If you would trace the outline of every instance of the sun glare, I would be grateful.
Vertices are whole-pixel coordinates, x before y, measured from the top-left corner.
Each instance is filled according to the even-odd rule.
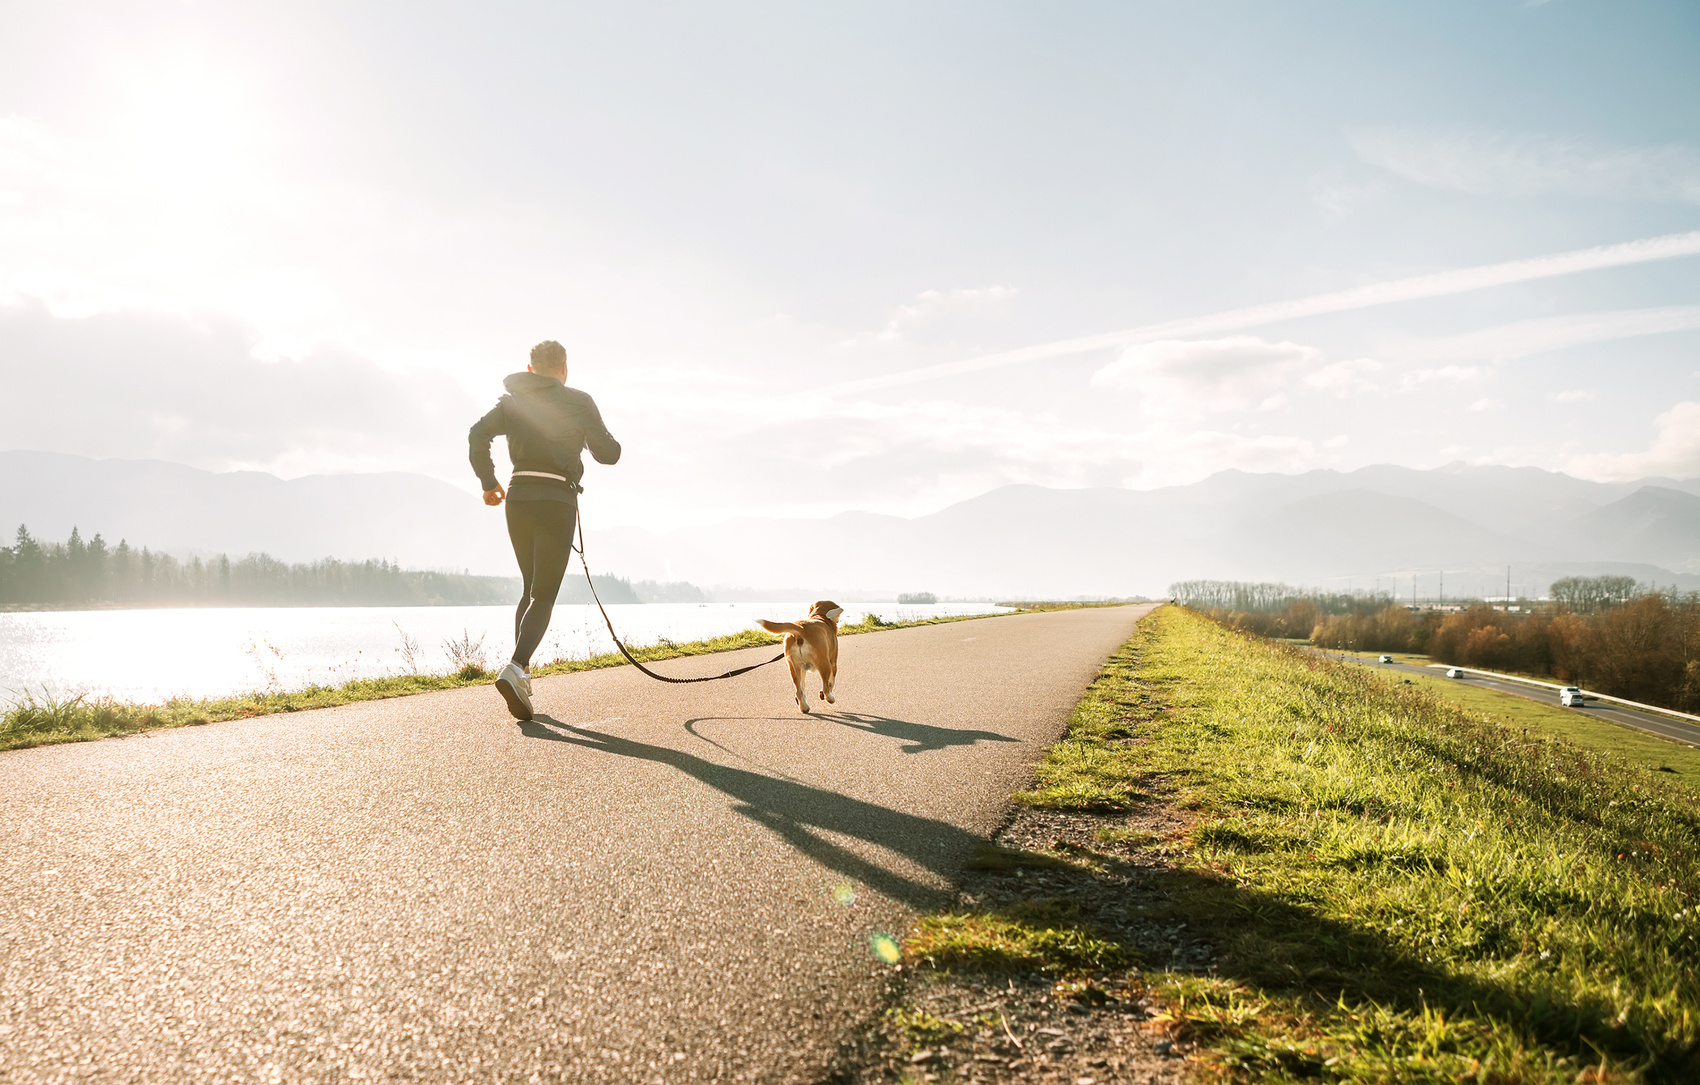
[[[230,183],[249,170],[265,141],[266,129],[251,88],[238,72],[193,53],[179,53],[156,59],[125,74],[119,82],[118,105],[113,116],[116,148],[125,160],[114,165],[135,180],[192,195]]]

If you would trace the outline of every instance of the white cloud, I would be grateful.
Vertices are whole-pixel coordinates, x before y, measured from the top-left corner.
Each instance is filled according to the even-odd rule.
[[[1387,184],[1378,178],[1366,182],[1347,180],[1337,169],[1312,177],[1308,186],[1311,203],[1332,218],[1346,218],[1378,201],[1384,193]]]
[[[965,314],[978,314],[1003,306],[1019,293],[1015,287],[995,285],[990,287],[947,291],[929,290],[917,295],[913,303],[899,306],[893,310],[886,325],[876,337],[879,341],[888,342],[901,339],[919,329],[938,322],[944,318]]]
[[[1548,400],[1560,403],[1570,403],[1590,401],[1594,398],[1594,392],[1587,390],[1573,390],[1554,391],[1548,393]]]
[[[1567,469],[1580,476],[1605,481],[1631,480],[1652,476],[1663,476],[1681,479],[1700,477],[1700,402],[1684,400],[1654,419],[1655,435],[1646,452],[1580,455],[1573,458]]]
[[[1526,196],[1551,194],[1700,205],[1700,149],[1684,144],[1617,147],[1546,135],[1475,132],[1434,133],[1397,129],[1361,129],[1348,132],[1348,139],[1361,160],[1417,183],[1449,191],[1488,196]]]
[[[1412,300],[1445,296],[1588,271],[1700,254],[1700,230],[1623,243],[1406,278],[1319,295],[1042,344],[879,376],[845,381],[819,389],[823,394],[848,395],[902,386],[1032,361],[1066,357],[1160,340],[1240,330],[1291,319],[1354,310]]]
[[[1339,398],[1377,390],[1381,385],[1371,377],[1383,368],[1378,360],[1370,358],[1358,358],[1331,363],[1307,375],[1304,379],[1304,384],[1309,387],[1334,393]]]
[[[1483,397],[1472,402],[1467,409],[1471,412],[1478,413],[1496,409],[1500,406],[1499,402],[1491,398]]]
[[[192,319],[161,312],[117,311],[76,319],[55,318],[42,304],[15,301],[0,307],[0,402],[29,405],[8,413],[5,446],[102,457],[165,459],[213,470],[258,469],[283,475],[358,470],[420,471],[466,482],[464,433],[479,407],[447,374],[428,370],[396,375],[353,351],[325,344],[293,360],[266,361],[256,356],[257,332],[237,320],[202,315]]]
[[[1423,368],[1408,372],[1401,378],[1401,390],[1409,391],[1435,381],[1444,381],[1456,383],[1470,383],[1480,381],[1487,376],[1488,371],[1485,367],[1448,365],[1443,367]]]
[[[1142,410],[1148,415],[1202,410],[1212,412],[1275,408],[1284,404],[1284,390],[1297,377],[1323,369],[1325,359],[1317,348],[1290,342],[1270,342],[1254,336],[1235,336],[1213,340],[1165,340],[1132,347],[1093,374],[1091,385],[1138,393]]]
[[[1386,352],[1396,358],[1427,361],[1500,360],[1549,352],[1589,343],[1700,329],[1700,305],[1693,305],[1583,313],[1515,322],[1454,336],[1394,344]]]
[[[1029,484],[1059,487],[1164,485],[1189,482],[1230,467],[1250,471],[1301,471],[1334,463],[1333,445],[1319,447],[1312,439],[1235,425],[1201,426],[1177,415],[1116,412],[1100,425],[1043,411],[936,400],[843,403],[824,396],[796,396],[770,390],[757,381],[682,369],[627,372],[593,389],[627,451],[611,482],[591,481],[598,519],[605,524],[662,525],[720,520],[732,515],[827,516],[849,507],[896,515],[921,515],[1005,484]],[[642,411],[616,413],[617,404],[642,402]]]

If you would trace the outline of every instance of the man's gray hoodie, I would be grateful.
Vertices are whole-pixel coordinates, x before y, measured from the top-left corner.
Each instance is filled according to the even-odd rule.
[[[596,462],[612,465],[618,461],[622,447],[609,433],[592,398],[586,393],[566,386],[551,377],[523,371],[509,376],[503,381],[506,392],[492,410],[474,424],[469,433],[470,461],[485,493],[499,486],[490,449],[496,434],[505,434],[514,471],[538,471],[565,477],[567,484],[527,475],[514,478],[508,491],[508,500],[576,501],[576,487],[583,475],[582,450],[588,446]]]

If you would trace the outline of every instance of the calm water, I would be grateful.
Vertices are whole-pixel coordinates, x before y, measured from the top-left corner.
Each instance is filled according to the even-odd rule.
[[[512,645],[513,607],[480,607],[174,609],[0,613],[0,702],[14,702],[26,692],[59,696],[83,694],[152,703],[176,695],[209,697],[269,688],[288,689],[419,670],[438,673],[452,669],[447,641],[482,641],[487,664],[504,662]],[[613,605],[607,609],[627,644],[696,640],[750,629],[757,617],[786,620],[806,613],[807,603]],[[560,605],[536,661],[585,657],[615,650],[599,613],[592,606]],[[848,604],[841,622],[855,622],[871,612],[887,620],[1000,612],[990,604]],[[408,640],[418,645],[411,665],[405,656]]]

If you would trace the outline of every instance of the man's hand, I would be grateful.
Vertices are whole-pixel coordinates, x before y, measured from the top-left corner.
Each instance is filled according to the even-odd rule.
[[[494,507],[500,505],[505,497],[505,492],[501,486],[497,485],[494,489],[484,492],[483,499],[486,505]]]

